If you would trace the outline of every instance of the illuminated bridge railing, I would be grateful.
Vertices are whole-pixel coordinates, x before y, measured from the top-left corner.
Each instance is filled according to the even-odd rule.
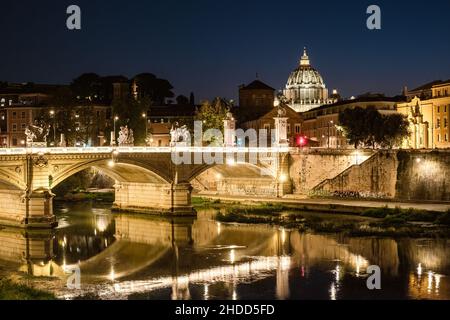
[[[184,147],[178,146],[176,147],[68,147],[28,148],[0,148],[0,155],[15,155],[38,154],[107,154],[115,152],[124,153],[175,153],[180,152],[203,153],[285,153],[291,151],[292,148],[279,146],[281,147]]]

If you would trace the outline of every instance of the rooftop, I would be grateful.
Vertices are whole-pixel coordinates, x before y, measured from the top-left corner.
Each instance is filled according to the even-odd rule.
[[[38,94],[47,94],[52,93],[56,90],[62,87],[65,87],[66,85],[43,84],[25,83],[16,83],[0,82],[0,94]]]
[[[271,87],[259,80],[254,80],[254,81],[247,85],[246,86],[244,85],[239,89],[243,90],[268,90],[275,91],[275,89]]]
[[[337,103],[323,105],[319,107],[312,109],[306,112],[317,111],[327,109],[332,107],[344,105],[349,104],[359,103],[366,102],[400,102],[404,101],[404,97],[400,96],[390,97],[371,96],[369,97],[360,97],[353,99],[349,99],[336,102]]]
[[[150,107],[149,114],[150,117],[190,117],[195,116],[196,110],[198,106],[188,105],[169,105],[165,106],[154,106]]]
[[[410,92],[419,91],[428,90],[426,89],[431,89],[433,86],[448,83],[450,83],[450,79],[449,79],[445,81],[439,80],[435,80],[433,81],[420,86],[412,90],[407,90]]]

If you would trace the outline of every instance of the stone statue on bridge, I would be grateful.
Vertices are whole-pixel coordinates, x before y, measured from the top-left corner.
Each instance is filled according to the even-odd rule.
[[[27,147],[46,147],[47,145],[47,137],[49,133],[50,127],[50,125],[46,125],[43,121],[39,122],[40,121],[35,120],[35,123],[26,127],[25,131],[26,139],[26,143]]]
[[[173,146],[178,145],[189,146],[190,144],[190,135],[189,130],[188,130],[186,125],[184,125],[180,127],[179,126],[178,122],[175,122],[170,131],[171,140],[170,145]]]
[[[134,141],[133,130],[128,128],[127,124],[126,126],[121,126],[120,129],[119,136],[117,141],[119,146],[132,146],[134,145]]]

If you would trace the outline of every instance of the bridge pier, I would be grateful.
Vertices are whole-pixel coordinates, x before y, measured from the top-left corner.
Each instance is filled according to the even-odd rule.
[[[38,190],[30,193],[20,190],[0,190],[0,224],[2,225],[25,228],[51,228],[56,226],[56,220],[53,214],[53,204],[52,206],[53,194],[48,190]]]
[[[53,200],[54,194],[50,190],[44,189],[42,190],[36,190],[25,196],[26,207],[25,226],[33,228],[33,227],[40,228],[52,227],[57,225],[56,218],[53,213]]]
[[[143,213],[160,214],[187,216],[194,215],[195,212],[191,204],[191,196],[192,188],[190,183],[174,183],[170,184],[166,183],[141,183],[117,182],[115,186],[115,201],[113,205],[113,210],[120,211]]]

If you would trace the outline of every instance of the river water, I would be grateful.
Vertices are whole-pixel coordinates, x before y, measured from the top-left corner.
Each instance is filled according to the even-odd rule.
[[[401,239],[366,237],[347,237],[337,234],[314,234],[265,225],[241,225],[220,223],[214,220],[215,210],[199,210],[197,218],[166,219],[141,215],[111,214],[109,206],[88,203],[56,204],[59,226],[55,231],[27,232],[6,228],[0,230],[0,272],[34,275],[29,281],[55,291],[59,297],[71,299],[82,297],[101,299],[450,299],[450,241],[445,239]],[[369,265],[379,265],[381,272],[381,290],[369,290],[366,283],[368,277],[366,270]],[[67,289],[68,271],[80,270],[80,289]]]

